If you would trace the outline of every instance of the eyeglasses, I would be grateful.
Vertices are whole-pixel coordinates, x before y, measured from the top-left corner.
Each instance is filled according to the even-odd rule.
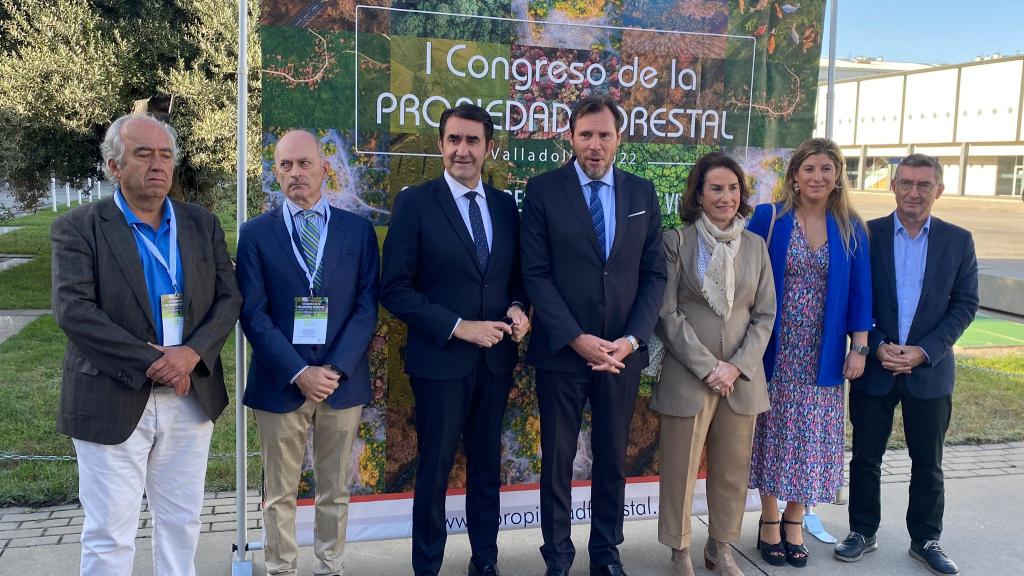
[[[915,182],[911,180],[907,180],[901,179],[896,182],[897,189],[902,192],[908,192],[916,188],[919,193],[927,194],[932,192],[936,186],[934,183],[923,181]]]

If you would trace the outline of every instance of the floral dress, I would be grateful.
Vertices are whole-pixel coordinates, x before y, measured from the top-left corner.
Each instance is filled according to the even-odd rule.
[[[759,415],[753,445],[750,487],[783,500],[813,505],[819,502],[832,502],[843,481],[844,403],[843,386],[829,387],[817,386],[826,289],[829,265],[829,252],[827,242],[816,250],[811,249],[800,226],[795,223],[788,248],[785,269],[783,302],[777,337],[778,343],[774,376],[767,386],[772,409]]]

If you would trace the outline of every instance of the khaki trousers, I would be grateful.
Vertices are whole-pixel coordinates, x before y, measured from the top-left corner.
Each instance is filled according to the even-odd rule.
[[[314,552],[317,559],[313,570],[316,575],[342,574],[349,499],[348,478],[352,447],[360,424],[362,405],[336,411],[326,403],[308,401],[292,412],[281,414],[258,410],[253,410],[258,427],[263,454],[265,499],[263,515],[266,535],[265,550],[265,563],[267,575],[296,575],[298,554],[295,530],[296,500],[308,431],[313,426],[313,463],[316,486],[315,509]]]
[[[710,537],[720,542],[734,542],[739,539],[745,506],[750,469],[752,445],[756,415],[737,415],[722,397],[716,394],[706,394],[704,406],[695,417],[660,416],[660,488],[659,541],[674,549],[686,549],[690,546],[692,500],[703,448],[707,446],[707,476],[706,483]]]

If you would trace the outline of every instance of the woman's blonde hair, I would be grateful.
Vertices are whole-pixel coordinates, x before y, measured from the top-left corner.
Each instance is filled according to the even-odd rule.
[[[795,188],[797,172],[802,164],[811,156],[824,154],[832,161],[836,174],[836,186],[829,194],[826,206],[827,211],[831,213],[838,226],[846,253],[851,254],[856,245],[855,226],[864,229],[863,222],[850,204],[849,193],[850,186],[846,174],[845,160],[840,149],[833,141],[823,138],[813,138],[805,141],[796,149],[788,165],[782,189],[777,196],[777,200],[782,202],[781,213],[794,210],[800,203],[800,193]]]

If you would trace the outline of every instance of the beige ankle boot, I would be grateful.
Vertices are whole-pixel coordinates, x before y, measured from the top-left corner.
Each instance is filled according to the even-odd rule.
[[[676,549],[672,549],[671,566],[671,576],[694,576],[694,573],[691,560],[687,549],[678,550]]]
[[[727,543],[721,543],[709,537],[704,551],[705,567],[715,573],[725,576],[744,576],[744,574],[737,565],[732,552],[732,547]]]

